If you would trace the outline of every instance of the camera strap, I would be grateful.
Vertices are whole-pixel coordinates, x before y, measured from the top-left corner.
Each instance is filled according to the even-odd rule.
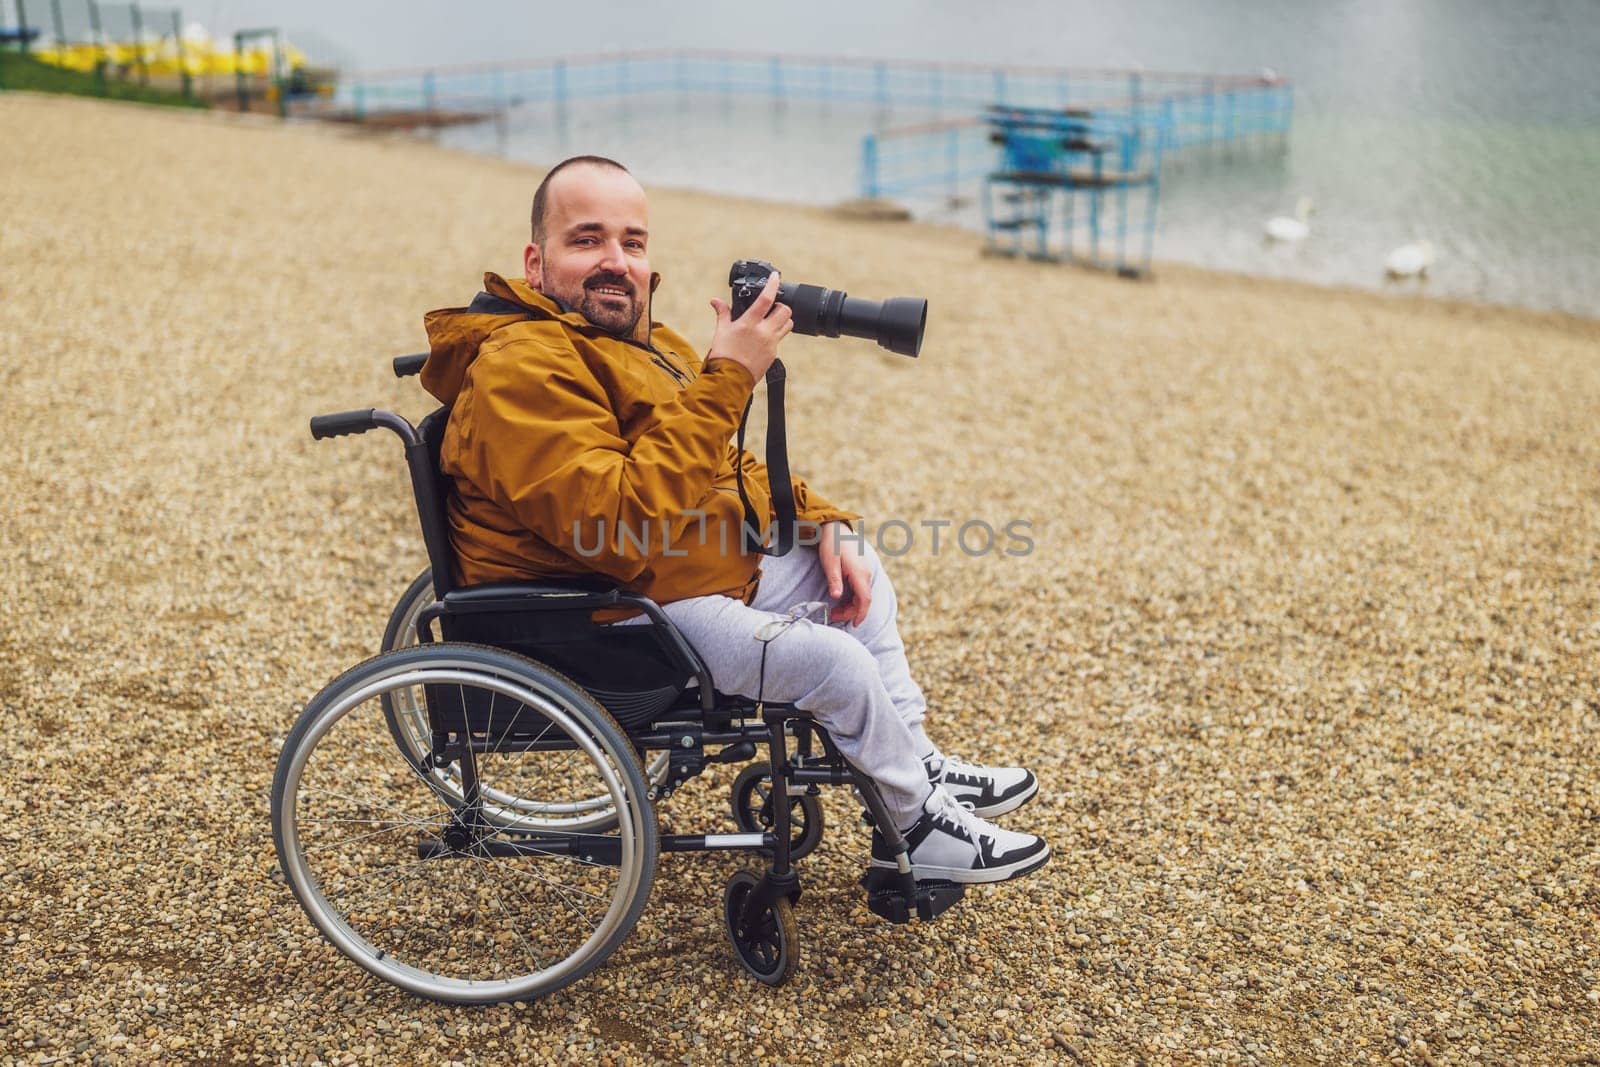
[[[784,400],[785,371],[781,360],[774,359],[766,374],[768,416],[766,442],[766,463],[769,489],[776,529],[774,543],[770,548],[761,543],[765,525],[757,514],[745,488],[742,463],[747,421],[754,394],[746,401],[737,430],[736,485],[744,511],[743,542],[746,550],[770,556],[783,556],[793,549],[797,535],[797,516],[787,451]]]

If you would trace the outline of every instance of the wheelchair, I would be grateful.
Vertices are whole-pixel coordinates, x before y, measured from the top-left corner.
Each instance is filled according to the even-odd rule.
[[[323,936],[366,971],[415,995],[463,1004],[534,999],[564,987],[603,964],[632,930],[646,905],[660,852],[743,851],[764,859],[764,868],[740,870],[727,881],[722,902],[723,928],[740,964],[754,979],[775,987],[794,975],[800,955],[794,909],[803,889],[795,865],[820,843],[824,831],[819,786],[851,786],[896,858],[896,870],[870,869],[861,879],[870,911],[892,922],[930,921],[963,897],[962,884],[916,878],[905,844],[874,783],[845,760],[819,723],[792,705],[719,692],[707,664],[654,601],[598,579],[454,586],[445,506],[451,482],[439,469],[439,447],[450,409],[440,407],[416,424],[376,408],[318,416],[310,421],[314,439],[386,429],[402,440],[429,565],[402,594],[389,620],[379,654],[335,678],[307,704],[283,744],[272,785],[271,816],[279,867],[298,902]],[[730,789],[736,833],[658,833],[656,806],[713,764],[745,764]],[[595,618],[622,608],[644,615],[644,623],[615,627]],[[774,420],[781,436],[781,397],[769,381],[769,457]],[[426,356],[402,356],[393,362],[398,376],[417,374]]]

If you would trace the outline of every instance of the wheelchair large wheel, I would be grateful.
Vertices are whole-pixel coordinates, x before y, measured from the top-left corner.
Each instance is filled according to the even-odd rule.
[[[548,667],[499,649],[441,642],[385,653],[339,676],[309,703],[285,741],[273,782],[272,817],[279,864],[302,907],[327,939],[372,974],[418,995],[458,1003],[484,1003],[537,997],[574,981],[605,961],[633,928],[649,894],[658,850],[656,820],[636,751],[612,717],[576,684]],[[466,706],[488,707],[491,721],[532,722],[538,732],[466,746],[442,754],[466,789],[453,797],[395,748],[382,698],[426,686]],[[602,795],[618,818],[612,833],[564,831],[513,832],[487,816],[494,795]]]
[[[606,832],[616,827],[616,812],[604,795],[568,797],[546,795],[517,796],[490,789],[484,798],[492,803],[486,810],[487,817],[513,829]],[[431,732],[420,688],[385,693],[381,699],[394,741],[412,765],[423,771],[425,757],[431,745]],[[418,616],[436,600],[430,569],[424,569],[409,585],[390,614],[380,649],[385,652],[418,644]],[[426,772],[447,797],[459,800],[463,792],[457,767],[436,768],[429,766]],[[670,757],[664,751],[648,764],[647,774],[653,786],[666,781]]]

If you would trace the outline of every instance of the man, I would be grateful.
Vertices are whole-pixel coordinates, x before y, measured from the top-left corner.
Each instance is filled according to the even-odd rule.
[[[462,585],[509,579],[552,579],[598,573],[657,601],[705,660],[721,691],[793,704],[815,716],[850,762],[875,780],[906,836],[919,877],[995,882],[1036,870],[1049,856],[1044,841],[985,821],[1018,808],[1038,790],[1034,777],[1022,768],[986,768],[941,753],[923,731],[925,699],[912,679],[895,623],[896,596],[876,554],[844,524],[856,517],[793,480],[798,517],[817,537],[780,558],[749,552],[740,535],[744,514],[735,484],[737,463],[759,517],[772,521],[765,468],[729,443],[745,403],[793,326],[789,307],[775,303],[777,276],[739,319],[718,299],[714,338],[703,362],[681,335],[649,319],[649,299],[660,278],[649,269],[647,201],[640,184],[616,161],[587,156],[567,160],[549,172],[534,197],[522,280],[486,275],[484,289],[469,307],[431,312],[425,320],[432,345],[422,384],[453,410],[442,442],[441,465],[455,483],[448,516]],[[875,832],[871,865],[892,868],[894,859]],[[811,616],[831,604],[821,623]]]

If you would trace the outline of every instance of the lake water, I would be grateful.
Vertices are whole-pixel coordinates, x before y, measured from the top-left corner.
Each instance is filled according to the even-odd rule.
[[[515,26],[478,50],[477,59],[654,47],[704,47],[911,59],[1248,73],[1271,67],[1296,83],[1295,120],[1286,144],[1188,156],[1164,173],[1156,258],[1316,282],[1382,288],[1384,256],[1394,246],[1425,237],[1439,252],[1428,293],[1600,316],[1600,5],[1591,0],[1544,0],[1512,5],[1470,0],[1248,3],[1147,0],[1121,5],[1029,0],[994,6],[900,0],[871,5],[825,1],[755,13],[749,5],[718,4],[664,8],[624,4],[598,36],[582,9],[540,20],[549,32],[519,48]],[[462,127],[439,134],[449,144],[545,164],[579,151],[615,155],[648,182],[825,204],[857,193],[859,140],[866,130],[924,119],[923,112],[884,113],[868,106],[663,95],[573,102],[560,116],[548,104],[518,109],[504,128]],[[1266,218],[1291,213],[1302,195],[1315,202],[1311,237],[1297,245],[1267,246],[1260,235]],[[975,211],[929,202],[914,205],[924,217],[976,223]]]

